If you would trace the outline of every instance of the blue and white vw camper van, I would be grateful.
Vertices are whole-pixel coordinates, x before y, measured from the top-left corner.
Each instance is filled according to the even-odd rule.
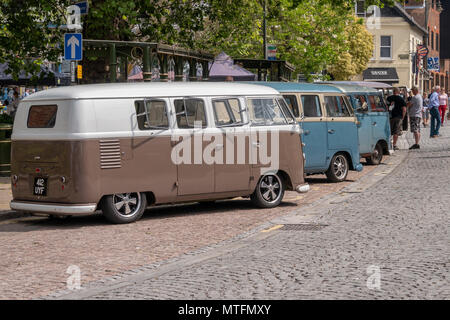
[[[377,165],[382,161],[383,155],[389,155],[391,148],[390,133],[389,110],[385,103],[382,92],[374,88],[356,85],[351,85],[340,83],[331,84],[339,89],[350,98],[353,108],[360,123],[358,130],[359,138],[359,148],[361,157],[365,158],[367,163],[373,165]],[[322,84],[328,86],[327,84]]]
[[[360,163],[360,159],[358,147],[358,137],[357,120],[347,97],[336,87],[318,84],[269,82],[259,82],[258,84],[269,86],[277,90],[282,94],[296,118],[300,123],[303,129],[302,140],[304,144],[305,162],[305,174],[320,174],[325,173],[330,181],[335,182],[345,181],[349,170],[361,171],[363,167]]]

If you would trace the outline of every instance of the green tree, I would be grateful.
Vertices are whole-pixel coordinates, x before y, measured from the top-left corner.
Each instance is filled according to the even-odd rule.
[[[0,3],[0,63],[8,62],[8,68],[6,72],[17,78],[21,70],[23,70],[33,75],[35,79],[40,75],[40,65],[45,61],[57,61],[62,49],[59,46],[61,39],[61,32],[50,25],[61,25],[63,22],[65,9],[68,1],[64,0],[2,0]]]
[[[362,20],[358,19],[354,19],[347,26],[345,31],[346,37],[344,44],[338,49],[339,53],[335,63],[329,65],[328,70],[336,80],[350,80],[351,77],[362,73],[367,68],[369,60],[372,56],[374,47],[372,34],[368,31],[364,25]]]
[[[333,46],[340,45],[344,40],[342,34],[342,17],[346,18],[354,4],[353,0],[188,0],[89,0],[90,10],[88,15],[83,18],[83,37],[91,39],[129,40],[160,42],[216,51],[224,49],[233,55],[256,57],[262,57],[262,2],[267,1],[269,41],[278,44],[283,58],[293,62],[304,73],[316,72],[325,66],[327,61],[334,63]],[[16,79],[21,69],[36,74],[40,69],[39,65],[45,61],[56,62],[62,53],[62,33],[60,29],[50,27],[51,24],[59,26],[65,23],[65,8],[73,1],[67,0],[1,0],[0,5],[0,62],[8,62],[10,72]],[[382,5],[387,1],[375,0],[366,0],[367,5],[373,4]]]

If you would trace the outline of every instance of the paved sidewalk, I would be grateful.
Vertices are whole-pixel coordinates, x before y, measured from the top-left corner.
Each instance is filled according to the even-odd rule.
[[[120,299],[450,299],[450,239],[448,211],[448,193],[442,192],[450,183],[450,130],[445,126],[441,131],[442,137],[430,140],[425,129],[420,150],[398,152],[396,156],[404,155],[407,159],[392,171],[380,167],[372,176],[378,175],[383,178],[367,187],[363,184],[348,188],[340,200],[339,195],[324,204],[303,211],[303,220],[292,215],[273,221],[272,228],[235,242],[226,249],[222,248],[203,256],[199,254],[183,261],[164,266],[145,269],[126,275],[114,282],[99,284],[57,298]],[[286,229],[275,223],[283,223],[287,226],[293,223],[313,223],[323,225],[315,230]],[[411,135],[407,133],[403,148],[412,144]]]
[[[17,212],[12,211],[9,204],[11,199],[12,199],[12,194],[11,190],[10,179],[9,177],[0,177],[0,221],[19,217],[24,216],[24,214]]]

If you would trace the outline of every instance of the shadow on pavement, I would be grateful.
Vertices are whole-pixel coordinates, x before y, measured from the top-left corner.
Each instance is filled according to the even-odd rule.
[[[218,201],[214,203],[192,203],[168,206],[167,205],[149,208],[144,213],[143,217],[137,222],[158,219],[167,219],[197,215],[205,215],[219,213],[224,213],[232,211],[240,211],[239,214],[244,214],[248,211],[258,209],[248,200],[239,198],[235,200],[228,200]],[[9,232],[15,232],[46,231],[54,229],[74,229],[86,227],[109,226],[112,228],[120,227],[120,225],[111,224],[105,219],[101,213],[97,213],[93,215],[59,218],[50,218],[45,216],[28,219],[19,219],[10,223],[0,224],[0,233]],[[296,207],[298,204],[288,201],[280,203],[279,207]]]

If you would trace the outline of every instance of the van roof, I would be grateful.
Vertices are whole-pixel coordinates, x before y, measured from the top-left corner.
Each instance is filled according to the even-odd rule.
[[[326,81],[322,83],[328,84],[347,85],[355,85],[373,88],[382,89],[387,88],[385,89],[393,88],[393,86],[389,84],[380,82],[366,81]]]
[[[377,93],[381,92],[377,89],[370,87],[358,85],[337,83],[334,83],[330,84],[322,84],[325,85],[332,86],[337,88],[341,90],[341,92],[346,93]]]
[[[82,99],[121,98],[168,97],[195,96],[202,96],[211,95],[215,96],[234,95],[279,95],[277,91],[264,86],[260,86],[252,84],[248,84],[224,82],[193,82],[189,83],[183,82],[174,82],[170,83],[160,82],[152,82],[150,83],[125,83],[80,85],[55,88],[37,92],[23,99],[23,101],[61,100]]]
[[[252,83],[268,86],[277,90],[280,92],[309,92],[322,93],[326,92],[331,93],[342,93],[342,91],[333,86],[321,84],[306,83],[290,82],[254,82]]]

